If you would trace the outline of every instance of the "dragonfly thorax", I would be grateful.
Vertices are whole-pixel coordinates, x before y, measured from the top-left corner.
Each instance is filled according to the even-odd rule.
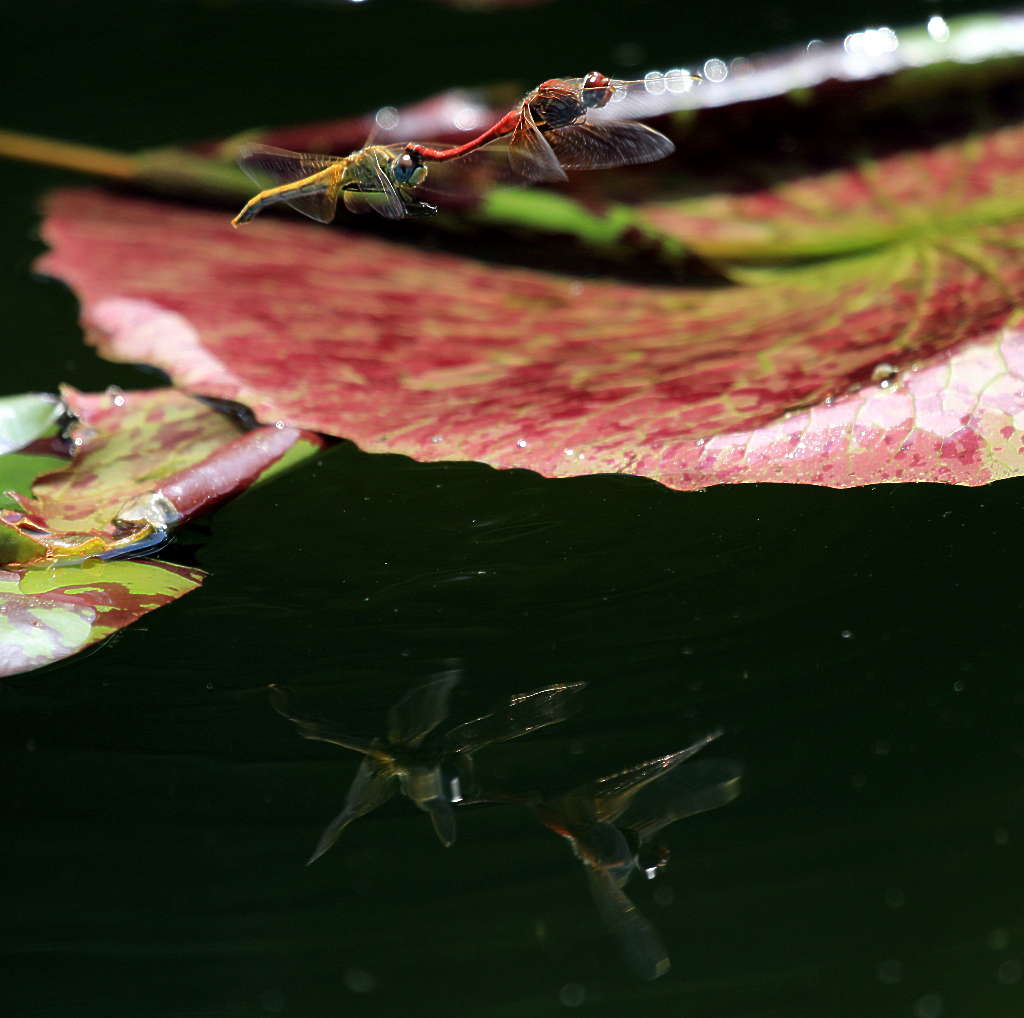
[[[563,128],[576,123],[585,115],[586,109],[577,92],[561,87],[546,87],[542,86],[529,101],[530,111],[537,126],[543,130]]]

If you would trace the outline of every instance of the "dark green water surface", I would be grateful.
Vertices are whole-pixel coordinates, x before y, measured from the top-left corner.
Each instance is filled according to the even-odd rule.
[[[190,527],[163,554],[211,572],[204,587],[78,659],[0,684],[2,786],[0,1010],[13,1018],[158,1018],[617,1015],[732,1018],[1014,1018],[1024,1013],[1022,588],[1020,542],[1024,480],[975,489],[885,486],[841,492],[806,487],[748,486],[679,494],[638,478],[603,477],[551,482],[526,472],[364,455],[345,443]],[[457,84],[613,65],[616,44],[637,43],[656,67],[925,16],[933,10],[906,2],[845,15],[752,7],[681,15],[676,4],[566,4],[494,15],[372,0],[363,6],[238,4],[18,8],[11,64],[19,102],[4,111],[7,125],[127,148],[358,111]],[[586,680],[581,712],[564,723],[479,753],[478,771],[493,784],[552,793],[678,748],[718,726],[725,730],[713,753],[743,763],[743,793],[734,804],[665,829],[673,860],[655,882],[635,877],[628,890],[668,945],[673,971],[653,984],[632,978],[603,930],[573,853],[522,805],[459,808],[457,842],[444,849],[414,805],[399,797],[351,826],[323,860],[303,866],[323,826],[341,807],[358,758],[337,747],[305,741],[270,708],[265,685],[276,681],[354,734],[380,735],[387,709],[413,685],[455,658],[465,674],[452,699],[452,720],[475,717],[510,695],[555,682]],[[0,241],[6,336],[5,393],[69,382],[83,388],[153,386],[155,376],[102,362],[81,343],[74,300],[59,284],[30,277],[38,196],[70,176],[0,165],[8,209]]]

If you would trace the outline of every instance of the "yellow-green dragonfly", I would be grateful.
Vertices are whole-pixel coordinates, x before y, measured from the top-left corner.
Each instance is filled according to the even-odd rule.
[[[239,149],[237,164],[262,190],[249,201],[232,221],[234,227],[248,222],[265,209],[275,204],[284,203],[306,216],[322,223],[333,221],[340,197],[347,211],[358,213],[372,211],[391,219],[435,214],[436,207],[416,199],[414,192],[426,179],[428,171],[419,157],[405,150],[405,145],[369,145],[344,157],[302,153],[260,144],[248,144]]]

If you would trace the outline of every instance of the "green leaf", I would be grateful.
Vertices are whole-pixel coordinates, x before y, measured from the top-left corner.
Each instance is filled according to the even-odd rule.
[[[62,406],[59,400],[52,395],[31,393],[0,398],[0,454],[16,451],[45,434],[55,425],[62,412]]]
[[[199,570],[153,561],[108,562],[93,560],[85,564],[22,572],[0,570],[0,677],[32,670],[70,656],[117,631],[152,610],[173,601],[197,587],[206,575]]]

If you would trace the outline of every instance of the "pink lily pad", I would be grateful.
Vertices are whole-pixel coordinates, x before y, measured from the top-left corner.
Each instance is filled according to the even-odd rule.
[[[286,221],[264,221],[242,233],[229,230],[222,215],[84,191],[53,196],[44,232],[52,249],[41,268],[66,280],[79,294],[90,339],[111,359],[156,364],[191,392],[234,399],[251,407],[260,420],[350,438],[369,451],[401,452],[420,459],[479,459],[499,467],[526,467],[554,477],[607,471],[644,474],[681,489],[735,481],[796,481],[842,487],[881,481],[923,480],[978,484],[1024,472],[1024,342],[1015,311],[1024,291],[1024,224],[1011,201],[977,205],[978,220],[969,222],[962,204],[944,213],[927,207],[927,229],[906,230],[873,254],[771,272],[731,288],[641,286],[514,269]],[[1003,175],[1015,158],[1024,170],[1024,131],[1000,139]],[[822,202],[839,186],[831,175],[822,184]]]

